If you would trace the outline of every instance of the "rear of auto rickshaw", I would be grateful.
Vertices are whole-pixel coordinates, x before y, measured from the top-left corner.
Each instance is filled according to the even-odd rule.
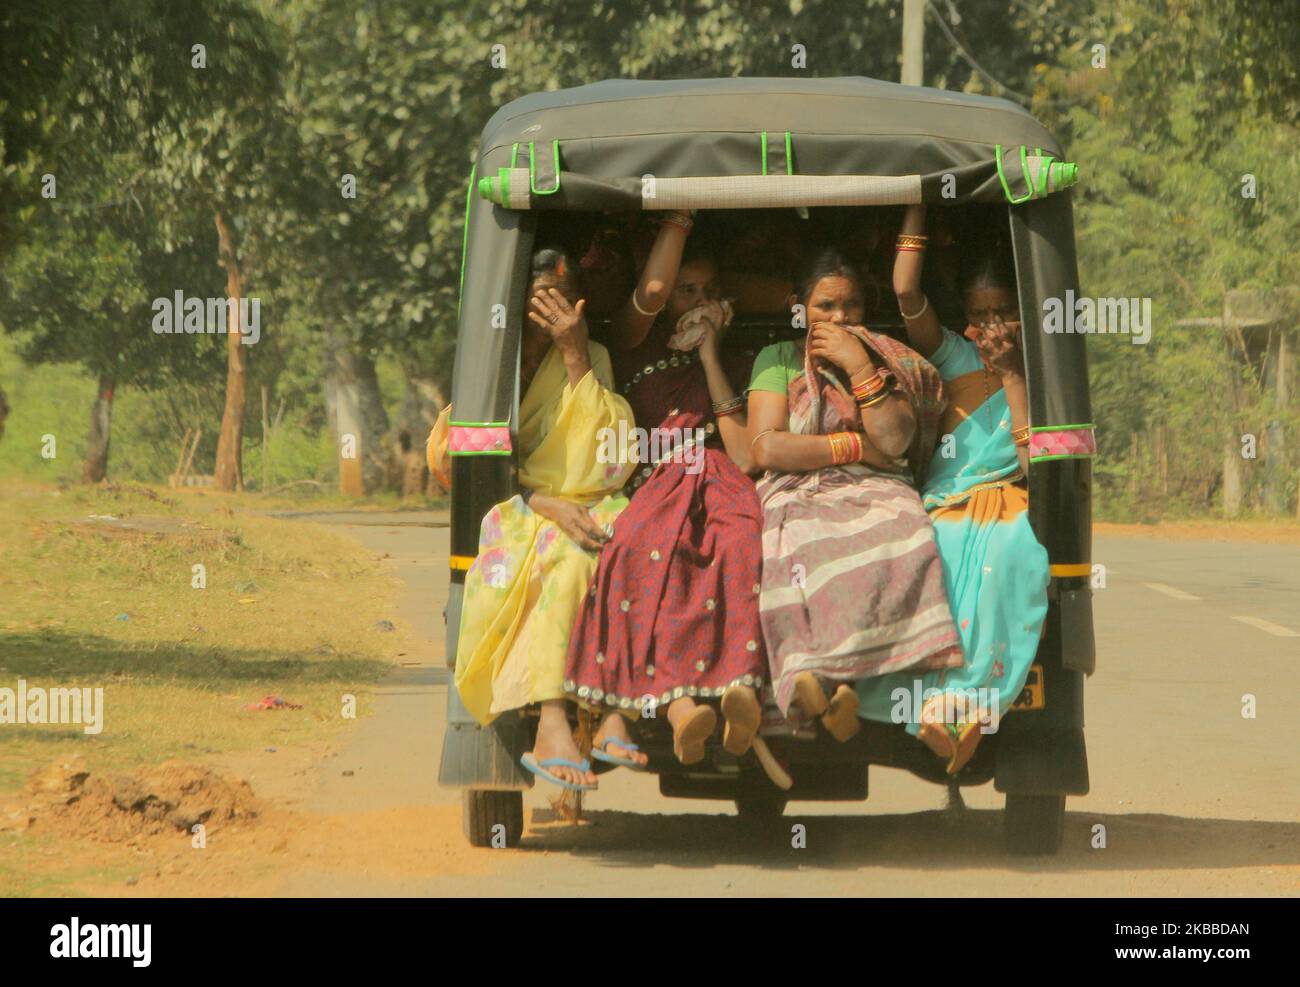
[[[1049,606],[1045,630],[1026,688],[954,781],[963,786],[992,782],[1006,797],[1005,825],[1008,849],[1022,853],[1054,853],[1061,843],[1065,796],[1086,794],[1089,786],[1083,730],[1083,679],[1095,666],[1090,587],[1090,459],[1094,448],[1083,335],[1043,331],[1044,301],[1078,291],[1070,192],[1075,174],[1052,137],[1024,110],[1006,101],[857,78],[833,79],[730,79],[654,82],[618,80],[520,98],[498,111],[484,128],[468,191],[453,401],[457,429],[452,438],[451,585],[446,614],[448,662],[454,666],[465,575],[474,559],[484,514],[518,491],[511,442],[518,415],[518,357],[531,252],[536,246],[645,211],[680,209],[803,219],[925,202],[932,218],[954,208],[985,210],[988,222],[1009,224],[1022,319],[1032,433],[1029,502],[1031,525],[1050,558]],[[940,784],[949,782],[942,763],[899,726],[870,722],[848,743],[773,731],[764,741],[794,779],[790,790],[777,789],[751,753],[736,759],[714,742],[703,762],[686,768],[673,757],[667,726],[643,718],[638,734],[665,796],[733,800],[742,818],[779,817],[788,800],[862,800],[868,796],[868,765],[897,766]],[[523,830],[522,791],[534,782],[518,760],[531,747],[537,719],[526,710],[509,713],[483,728],[466,712],[452,685],[439,784],[464,789],[464,831],[473,845],[487,845],[495,832],[514,845]],[[785,311],[748,312],[740,306],[726,345],[753,348],[800,334]],[[886,303],[867,315],[871,329],[897,335],[903,331],[896,307]],[[963,325],[960,310],[938,304],[944,325]],[[600,339],[599,307],[592,303],[592,337]]]

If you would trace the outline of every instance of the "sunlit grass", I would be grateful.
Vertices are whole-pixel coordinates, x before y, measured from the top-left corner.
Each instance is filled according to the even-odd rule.
[[[361,716],[367,709],[368,687],[394,659],[404,635],[377,631],[376,620],[391,619],[392,584],[369,554],[346,538],[323,528],[232,511],[230,497],[177,495],[158,488],[71,488],[9,483],[0,498],[0,688],[18,685],[104,688],[104,726],[98,736],[64,725],[0,725],[0,794],[18,788],[33,768],[72,754],[82,754],[91,770],[126,769],[175,757],[201,761],[205,755],[318,741],[348,722],[341,715],[343,694],[356,694]],[[298,711],[248,712],[243,707],[269,693],[303,705]],[[193,588],[195,564],[206,568],[206,589]],[[103,515],[151,530],[124,529]]]

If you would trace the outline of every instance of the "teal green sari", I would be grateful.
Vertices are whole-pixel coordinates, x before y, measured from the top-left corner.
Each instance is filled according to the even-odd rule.
[[[913,736],[919,732],[921,707],[930,696],[941,696],[961,721],[970,722],[974,711],[957,700],[967,700],[996,727],[997,718],[1008,711],[1023,688],[1035,656],[1047,610],[1048,556],[1030,527],[1021,471],[1013,439],[1010,409],[997,376],[985,372],[975,344],[947,330],[942,344],[930,359],[944,379],[949,402],[941,428],[944,435],[932,459],[921,499],[933,523],[948,598],[965,657],[963,666],[918,675],[901,672],[861,681],[856,685],[861,702],[859,716],[884,722],[905,723]]]

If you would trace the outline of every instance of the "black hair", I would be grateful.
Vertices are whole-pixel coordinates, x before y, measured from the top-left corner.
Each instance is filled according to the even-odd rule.
[[[802,302],[806,303],[819,281],[828,277],[841,277],[852,281],[861,288],[863,281],[860,272],[835,248],[824,248],[808,256],[795,273],[794,282],[798,298]]]
[[[987,232],[962,238],[959,268],[959,285],[962,298],[975,289],[999,288],[1016,293],[1017,283],[1009,244],[1004,235]]]
[[[679,268],[696,261],[705,260],[713,262],[716,266],[718,254],[716,242],[708,233],[701,234],[698,229],[687,238],[679,264]]]
[[[555,282],[555,287],[573,303],[581,293],[579,271],[566,252],[558,247],[546,246],[533,253],[529,281],[530,288],[541,277]]]
[[[561,249],[552,246],[548,246],[537,250],[532,257],[531,264],[530,281],[549,274],[561,280],[573,277],[572,263],[566,253]]]

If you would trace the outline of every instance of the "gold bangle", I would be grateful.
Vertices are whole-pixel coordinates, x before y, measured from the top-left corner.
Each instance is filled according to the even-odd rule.
[[[846,460],[847,450],[841,433],[831,433],[827,435],[833,465],[842,465]]]
[[[768,428],[761,431],[751,439],[751,451],[753,451],[754,447],[758,440],[767,434],[777,431],[775,428]]]
[[[1012,435],[1014,443],[1018,446],[1024,446],[1030,444],[1030,426],[1023,426],[1012,430]]]
[[[863,401],[858,401],[858,408],[865,409],[880,403],[891,395],[889,391],[885,391]]]

